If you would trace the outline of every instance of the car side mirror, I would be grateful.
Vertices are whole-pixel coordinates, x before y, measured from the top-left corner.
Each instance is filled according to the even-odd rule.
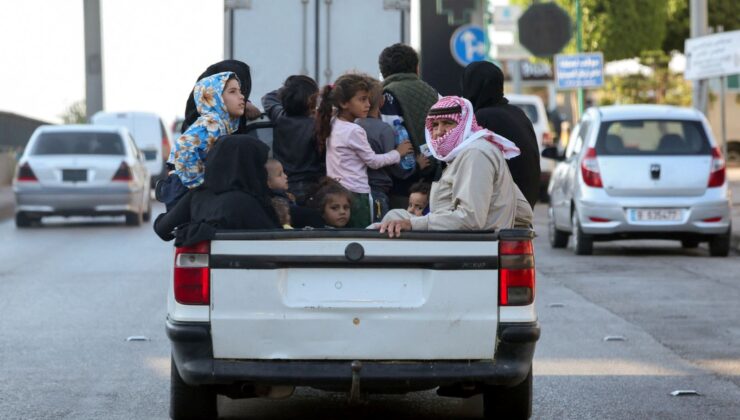
[[[565,161],[565,153],[558,148],[560,147],[555,146],[551,146],[543,149],[541,156],[545,158],[550,159],[557,161]]]

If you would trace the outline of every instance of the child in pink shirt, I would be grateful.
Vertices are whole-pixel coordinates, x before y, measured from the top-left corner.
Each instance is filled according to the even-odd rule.
[[[354,195],[352,205],[350,221],[347,227],[364,228],[372,223],[372,208],[367,173],[367,167],[375,169],[399,163],[400,157],[411,152],[413,148],[410,142],[401,143],[396,149],[384,154],[376,154],[369,145],[365,130],[353,121],[359,118],[366,118],[370,108],[369,97],[369,85],[366,77],[353,74],[342,75],[333,85],[325,86],[321,94],[321,101],[317,115],[317,139],[320,151],[325,151],[327,176],[336,180]]]

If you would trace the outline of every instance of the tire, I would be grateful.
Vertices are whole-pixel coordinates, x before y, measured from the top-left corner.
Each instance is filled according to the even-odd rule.
[[[126,216],[126,225],[131,226],[140,226],[142,223],[142,213],[130,212],[131,213],[126,213],[125,218]]]
[[[22,212],[18,212],[15,216],[15,223],[17,228],[26,228],[31,226],[32,222],[31,218],[27,216],[27,214]]]
[[[151,199],[148,199],[147,204],[147,208],[145,212],[143,213],[142,218],[144,222],[149,222],[151,219],[152,212],[152,208]]]
[[[484,419],[528,419],[531,417],[533,396],[533,379],[532,370],[531,366],[527,376],[519,385],[511,387],[489,387],[485,389],[483,394],[484,410]]]
[[[565,248],[567,247],[570,234],[557,229],[556,224],[555,226],[554,210],[551,206],[548,209],[548,224],[549,242],[552,248]]]
[[[709,242],[709,252],[711,256],[716,257],[727,257],[729,254],[731,242],[731,227],[726,233],[714,236]]]
[[[691,239],[686,239],[688,240],[681,240],[681,242],[682,248],[687,249],[694,249],[698,247],[700,243],[700,241]]]
[[[171,358],[170,410],[170,416],[172,420],[207,419],[217,419],[217,394],[212,390],[204,386],[191,386],[184,382],[179,373],[173,359]]]
[[[593,251],[593,238],[589,235],[583,233],[579,220],[577,211],[573,210],[572,223],[573,232],[572,232],[574,247],[574,251],[575,255],[592,255]]]

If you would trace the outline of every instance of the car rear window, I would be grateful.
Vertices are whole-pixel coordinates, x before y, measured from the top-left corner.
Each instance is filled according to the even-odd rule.
[[[711,154],[711,148],[703,127],[699,121],[671,120],[627,120],[623,121],[609,121],[602,123],[596,145],[597,154],[602,155],[705,155]]]
[[[115,133],[75,132],[47,132],[40,135],[36,142],[31,155],[125,155],[125,150],[124,145],[119,135]]]
[[[534,125],[538,122],[538,114],[536,105],[532,104],[516,103],[511,104],[521,109],[527,116]]]

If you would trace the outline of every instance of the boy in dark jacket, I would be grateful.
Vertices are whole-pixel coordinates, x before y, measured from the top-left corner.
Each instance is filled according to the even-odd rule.
[[[393,128],[382,120],[380,110],[384,102],[383,86],[380,82],[371,78],[367,78],[370,89],[369,101],[371,107],[367,118],[359,119],[354,121],[366,131],[369,144],[376,154],[384,154],[396,149],[395,132]],[[375,218],[372,222],[380,222],[390,208],[389,195],[396,180],[404,180],[414,174],[415,168],[404,170],[399,163],[394,165],[376,169],[368,168],[367,173],[373,199]]]
[[[287,78],[282,88],[267,94],[262,98],[262,104],[267,115],[275,124],[273,142],[273,155],[283,166],[285,172],[288,176],[289,190],[294,196],[298,205],[302,205],[306,203],[308,193],[316,188],[318,180],[325,175],[325,163],[317,148],[315,138],[315,120],[313,116],[315,111],[318,92],[318,86],[314,80],[307,76],[295,75]]]

